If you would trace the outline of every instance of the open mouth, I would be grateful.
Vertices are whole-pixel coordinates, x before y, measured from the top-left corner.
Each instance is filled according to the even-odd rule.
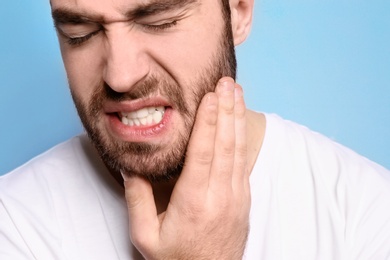
[[[150,106],[152,107],[146,107],[135,111],[129,112],[122,112],[118,113],[118,116],[121,121],[124,125],[131,126],[150,126],[158,124],[162,121],[166,108],[164,106],[160,106],[156,107]]]

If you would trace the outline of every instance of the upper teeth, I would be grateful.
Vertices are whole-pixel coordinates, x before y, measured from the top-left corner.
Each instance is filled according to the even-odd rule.
[[[162,121],[163,115],[165,111],[165,108],[161,106],[162,107],[153,107],[143,108],[139,110],[127,113],[122,112],[121,115],[121,119],[123,124],[131,126],[144,126],[156,124],[160,123]]]

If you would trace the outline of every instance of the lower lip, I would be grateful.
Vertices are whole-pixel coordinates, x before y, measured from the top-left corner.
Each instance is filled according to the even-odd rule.
[[[108,128],[112,131],[113,135],[124,141],[129,142],[149,142],[154,140],[157,138],[161,138],[168,129],[169,123],[171,120],[173,111],[169,108],[167,108],[164,113],[163,119],[159,124],[148,126],[128,126],[123,124],[116,113],[114,114],[107,114],[108,122]]]

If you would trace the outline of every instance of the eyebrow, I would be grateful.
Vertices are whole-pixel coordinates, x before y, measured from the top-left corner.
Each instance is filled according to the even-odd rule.
[[[172,10],[184,8],[183,7],[194,5],[197,3],[199,3],[198,0],[154,0],[147,3],[127,12],[126,15],[128,17],[134,18],[134,19],[151,15],[154,15]]]
[[[85,12],[75,11],[68,8],[58,8],[52,11],[52,16],[55,25],[62,24],[66,24],[71,23],[76,24],[90,22],[104,22],[104,20],[103,16],[94,14],[89,12]]]
[[[199,4],[199,0],[152,0],[145,4],[142,4],[124,13],[128,19],[135,19],[145,17],[179,9],[192,6],[192,5]],[[103,15],[95,14],[91,12],[81,11],[75,11],[68,8],[58,8],[52,11],[52,17],[54,21],[55,25],[60,24],[74,23],[74,24],[90,22],[94,22],[103,23],[108,22],[104,19]]]

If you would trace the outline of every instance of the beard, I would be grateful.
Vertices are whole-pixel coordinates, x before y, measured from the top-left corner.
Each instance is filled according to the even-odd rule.
[[[219,47],[205,68],[198,72],[196,77],[190,82],[190,86],[182,86],[168,75],[155,74],[148,77],[131,88],[131,93],[119,93],[114,91],[104,82],[99,83],[89,103],[85,104],[72,90],[72,84],[70,83],[71,93],[80,118],[89,137],[107,167],[112,173],[122,171],[128,174],[143,176],[154,182],[173,179],[179,176],[184,165],[186,150],[194,123],[197,109],[204,95],[209,92],[213,92],[219,79],[224,76],[229,76],[235,79],[236,73],[236,61],[230,19],[226,19],[225,27],[221,34]],[[155,94],[159,93],[168,99],[170,104],[174,104],[184,123],[184,130],[178,131],[175,142],[169,147],[156,144],[131,142],[127,142],[116,139],[105,133],[99,125],[99,118],[104,117],[103,106],[106,100],[119,102],[129,100],[144,99]],[[191,89],[190,98],[184,99],[183,89]]]

